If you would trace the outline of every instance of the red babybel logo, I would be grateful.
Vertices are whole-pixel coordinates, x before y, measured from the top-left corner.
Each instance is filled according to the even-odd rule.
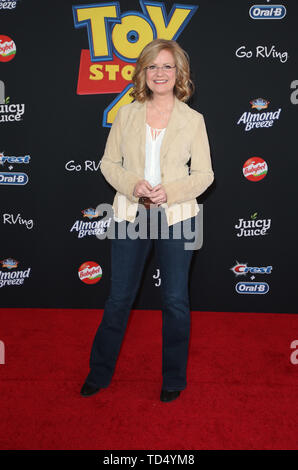
[[[266,162],[266,161],[259,157],[254,157],[250,158],[244,163],[243,168],[243,175],[249,180],[255,182],[262,180],[266,175],[268,171],[268,166]]]
[[[88,262],[85,262],[79,267],[78,272],[79,277],[81,281],[87,284],[94,284],[100,281],[100,280],[102,276],[102,270],[99,264],[95,262],[91,261],[86,261]]]
[[[3,62],[8,62],[12,60],[15,56],[16,52],[16,46],[13,40],[9,37],[5,35],[0,35],[0,61]]]

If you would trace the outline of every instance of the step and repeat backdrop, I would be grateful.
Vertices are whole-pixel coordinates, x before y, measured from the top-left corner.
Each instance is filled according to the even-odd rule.
[[[214,184],[197,200],[201,207],[199,249],[195,252],[191,268],[190,287],[191,308],[195,310],[218,311],[297,313],[297,307],[297,150],[298,83],[297,30],[298,2],[291,0],[278,4],[268,0],[260,4],[245,0],[167,1],[116,1],[0,0],[0,189],[1,199],[0,294],[2,307],[103,308],[109,290],[110,274],[110,241],[106,235],[113,219],[97,208],[103,204],[111,204],[115,193],[100,173],[100,162],[111,125],[120,106],[130,102],[131,78],[137,56],[146,44],[156,38],[174,39],[189,53],[196,92],[189,105],[204,115],[209,138],[215,175]],[[160,286],[163,281],[153,251],[145,268],[140,290],[134,304],[135,308],[160,308]]]

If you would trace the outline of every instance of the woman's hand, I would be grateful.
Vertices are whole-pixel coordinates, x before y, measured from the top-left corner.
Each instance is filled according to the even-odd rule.
[[[160,184],[156,186],[150,191],[149,197],[154,204],[160,205],[166,202],[167,202],[167,195],[162,185]]]
[[[150,185],[148,181],[144,180],[140,180],[135,186],[133,194],[136,197],[150,197],[150,191],[152,190],[152,186]]]

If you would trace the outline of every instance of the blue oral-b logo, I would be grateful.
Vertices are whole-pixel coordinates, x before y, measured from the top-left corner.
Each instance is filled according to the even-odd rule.
[[[28,180],[28,175],[25,173],[18,172],[12,173],[0,172],[0,184],[3,185],[23,185],[27,184]]]
[[[242,294],[265,294],[269,291],[269,287],[268,283],[264,282],[240,282],[236,284],[235,288],[237,293]]]
[[[254,5],[249,9],[249,14],[252,19],[281,19],[285,17],[286,13],[286,7],[283,5]]]

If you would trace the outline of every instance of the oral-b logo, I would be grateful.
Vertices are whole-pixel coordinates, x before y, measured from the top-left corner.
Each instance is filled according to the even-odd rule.
[[[269,290],[269,285],[265,282],[239,282],[235,287],[236,292],[239,294],[267,294]]]
[[[27,174],[19,172],[10,172],[12,173],[4,172],[0,172],[0,185],[23,185],[27,184],[28,180],[29,179]]]
[[[254,5],[249,9],[249,14],[252,19],[281,19],[285,17],[286,15],[286,9],[284,5]]]

